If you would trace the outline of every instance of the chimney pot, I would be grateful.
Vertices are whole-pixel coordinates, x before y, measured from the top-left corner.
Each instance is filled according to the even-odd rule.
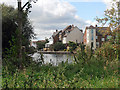
[[[97,27],[97,25],[94,26]]]

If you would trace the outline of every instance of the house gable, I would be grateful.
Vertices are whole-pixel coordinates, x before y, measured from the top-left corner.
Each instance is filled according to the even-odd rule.
[[[83,41],[83,35],[82,31],[79,31],[81,30],[77,27],[74,27],[74,28],[70,33],[66,34],[66,43],[70,43],[68,42],[71,41],[77,43],[82,43]]]

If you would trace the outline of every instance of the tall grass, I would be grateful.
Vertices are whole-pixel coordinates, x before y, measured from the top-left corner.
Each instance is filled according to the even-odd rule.
[[[73,64],[63,63],[58,66],[59,67],[53,66],[49,66],[51,65],[45,66],[45,65],[40,67],[40,68],[37,67],[33,69],[32,67],[29,67],[21,71],[17,70],[16,71],[14,74],[9,73],[9,71],[4,71],[3,69],[3,76],[2,87],[5,88],[118,88],[118,83],[119,85],[118,78],[119,77],[118,72],[117,65],[118,61],[110,62],[108,66],[104,66],[104,62],[100,61],[99,61],[95,58],[90,61],[92,62],[89,62],[83,66],[80,64]],[[95,61],[94,59],[96,59],[96,63]]]

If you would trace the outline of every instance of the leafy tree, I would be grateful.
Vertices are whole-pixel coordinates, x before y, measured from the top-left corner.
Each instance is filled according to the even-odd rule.
[[[2,48],[3,52],[7,51],[4,49],[8,48],[9,50],[10,46],[9,41],[12,41],[12,36],[17,37],[17,34],[19,34],[18,32],[17,15],[17,10],[11,6],[8,6],[4,4],[0,4],[0,6],[2,9],[2,42],[3,50]],[[22,39],[22,46],[25,46],[26,50],[27,51],[28,51],[30,43],[29,41],[32,37],[33,39],[35,35],[33,31],[33,28],[28,18],[28,14],[27,12],[23,12],[23,21],[22,19],[23,24]],[[19,41],[17,40],[16,39],[17,43],[16,44],[18,43],[19,45]]]
[[[61,43],[63,42],[58,42],[53,45],[53,49],[56,51],[63,50],[66,48],[64,44]]]
[[[110,26],[113,30],[114,29],[118,27],[120,18],[118,14],[120,14],[120,8],[119,10],[120,4],[120,2],[118,2],[115,0],[114,0],[110,3],[112,4],[111,8],[104,11],[105,12],[105,16],[102,18],[100,18],[96,17],[96,19],[99,23],[100,24],[103,26],[107,24],[109,25],[109,28]]]
[[[4,60],[3,61],[4,66],[11,68],[10,71],[13,70],[13,72],[16,68],[23,69],[24,66],[26,66],[31,63],[31,61],[30,56],[29,58],[26,52],[29,51],[30,40],[32,37],[33,39],[35,35],[33,31],[33,28],[28,18],[28,13],[27,11],[23,11],[22,16],[22,24],[23,22],[22,31],[22,59],[21,61],[18,57],[20,47],[19,46],[19,42],[18,38],[17,38],[19,34],[18,25],[18,13],[17,9],[13,8],[12,6],[8,6],[4,4],[0,4],[0,8],[2,8],[2,47],[3,45],[2,52],[3,55],[2,56]]]
[[[37,42],[37,49],[40,50],[44,48],[46,43],[47,42],[44,42],[40,41],[42,42]]]
[[[10,48],[9,40],[10,42],[12,38],[12,34],[14,36],[16,36],[15,32],[17,28],[17,24],[15,23],[16,21],[15,20],[16,16],[15,13],[16,13],[14,8],[11,6],[6,6],[5,4],[1,4],[3,5],[0,5],[1,8],[2,6],[2,49],[4,53],[5,49],[6,48]]]
[[[44,41],[37,42],[37,49],[40,50],[44,48],[46,43],[49,43],[49,40],[48,39],[44,39],[46,40]]]
[[[115,51],[117,55],[117,59],[120,59],[119,53],[120,53],[119,49],[120,45],[120,15],[119,17],[120,11],[120,1],[117,2],[117,0],[114,0],[111,2],[112,4],[111,8],[106,10],[105,13],[105,17],[103,18],[98,18],[97,16],[96,20],[101,24],[102,24],[102,26],[106,25],[107,23],[112,30],[113,31],[112,36],[113,36],[111,40],[113,45],[114,43],[116,47],[117,44],[118,48],[117,46]]]

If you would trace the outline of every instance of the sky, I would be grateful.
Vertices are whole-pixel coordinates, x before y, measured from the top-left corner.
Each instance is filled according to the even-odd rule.
[[[98,16],[100,18],[104,16],[104,12],[105,10],[110,8],[111,4],[109,3],[113,0],[39,0],[35,3],[31,2],[32,5],[31,12],[29,15],[30,21],[34,28],[34,31],[37,36],[35,37],[37,38],[33,40],[44,40],[46,38],[50,38],[55,31],[58,30],[62,30],[67,26],[72,24],[76,26],[84,31],[86,26],[90,26],[91,25],[95,26],[98,23],[95,20],[96,16]],[[17,5],[17,0],[0,0],[0,3],[2,3],[4,2],[5,4],[14,6],[16,9]],[[22,0],[22,5],[23,5],[29,0]]]

